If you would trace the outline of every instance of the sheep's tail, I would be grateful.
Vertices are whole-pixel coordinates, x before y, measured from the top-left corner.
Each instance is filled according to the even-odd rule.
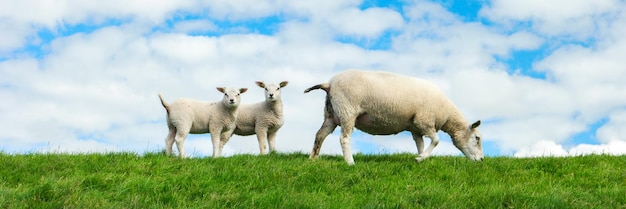
[[[328,93],[330,89],[330,85],[327,83],[323,83],[321,84],[315,85],[311,87],[306,89],[304,92],[305,93],[307,93],[313,90],[320,89],[322,89]]]
[[[321,84],[315,85],[305,90],[304,93],[307,93],[313,90],[320,89],[326,91],[327,95],[326,94],[325,109],[325,114],[324,112],[325,118],[333,118],[334,116],[334,112],[333,107],[331,102],[329,93],[330,89],[330,85],[327,83],[323,83]]]
[[[169,115],[169,106],[164,99],[161,93],[158,94],[158,95],[160,99],[161,103],[166,110],[166,111]]]

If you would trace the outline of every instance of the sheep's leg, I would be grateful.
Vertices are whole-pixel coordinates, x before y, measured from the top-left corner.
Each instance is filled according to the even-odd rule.
[[[176,132],[176,128],[174,127],[169,127],[169,132],[165,140],[166,146],[166,154],[167,156],[171,156],[172,154],[172,150],[175,139]]]
[[[310,159],[315,159],[319,157],[321,147],[323,142],[328,135],[333,132],[337,125],[331,118],[326,118],[323,123],[320,129],[317,131],[315,140],[314,145],[312,151],[310,155]]]
[[[213,148],[213,152],[212,157],[215,158],[220,157],[221,155],[220,134],[220,130],[218,129],[214,130],[211,130],[210,132]]]
[[[175,138],[175,140],[179,154],[179,155],[181,158],[185,158],[186,157],[184,147],[184,142],[187,136],[188,132],[180,129],[178,129]]]
[[[232,130],[231,132],[222,132],[220,136],[219,152],[219,156],[223,155],[222,154],[223,149],[225,145],[229,140],[230,138],[233,134]]]
[[[277,131],[273,131],[275,132],[268,132],[267,137],[268,135],[269,149],[270,153],[276,152],[275,145],[275,140]]]
[[[262,155],[266,154],[267,145],[268,141],[267,134],[267,129],[257,128],[255,131],[256,133],[259,145],[260,153]]]
[[[412,132],[412,136],[416,144],[417,149],[418,153],[418,154],[422,154],[424,151],[424,142],[423,135],[415,132]]]
[[[433,149],[438,145],[439,141],[438,136],[436,132],[431,132],[426,135],[431,139],[431,142],[427,149],[422,153],[420,153],[416,159],[419,163],[420,162],[424,160],[429,157]]]
[[[348,164],[349,165],[354,165],[354,160],[351,151],[350,137],[353,131],[354,127],[355,120],[350,120],[343,122],[341,125],[341,132],[340,141],[343,153],[344,159]]]

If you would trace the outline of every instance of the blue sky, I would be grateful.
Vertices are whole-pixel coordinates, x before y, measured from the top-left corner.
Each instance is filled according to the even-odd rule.
[[[156,3],[150,1],[124,2],[70,1],[62,5],[47,5],[29,1],[10,1],[0,12],[0,69],[0,93],[7,102],[0,104],[1,150],[12,153],[47,151],[75,152],[129,151],[140,152],[162,150],[167,130],[164,113],[155,95],[161,91],[169,101],[182,97],[217,101],[221,96],[214,90],[216,86],[239,86],[251,88],[243,97],[244,104],[263,101],[262,91],[252,84],[257,80],[270,82],[291,81],[284,93],[286,123],[279,133],[278,149],[285,152],[298,151],[309,153],[314,135],[322,121],[323,94],[301,94],[306,87],[327,81],[333,75],[349,68],[389,71],[432,80],[454,101],[470,121],[481,119],[485,155],[510,155],[522,157],[549,155],[569,155],[606,152],[616,154],[626,153],[626,121],[626,84],[619,78],[626,75],[626,63],[621,57],[626,51],[626,19],[624,2],[608,0],[575,0],[567,3],[493,0],[459,1],[373,1],[345,0],[309,3],[298,1],[260,0],[253,3],[245,1],[163,1]],[[372,136],[357,132],[352,139],[354,150],[368,153],[415,152],[415,146],[408,133],[391,136]],[[235,136],[226,147],[225,154],[258,153],[256,138]],[[207,156],[212,152],[209,135],[193,135],[187,140],[186,147],[195,156]],[[435,155],[461,154],[441,131],[442,142],[435,150]],[[336,130],[324,143],[322,153],[339,154],[340,149]]]

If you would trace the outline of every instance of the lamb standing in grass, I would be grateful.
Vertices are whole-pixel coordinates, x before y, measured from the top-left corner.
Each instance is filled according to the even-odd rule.
[[[260,87],[265,89],[265,101],[253,104],[245,105],[240,105],[237,120],[237,125],[234,134],[244,136],[256,134],[259,144],[260,154],[266,154],[266,144],[269,142],[270,153],[275,151],[275,140],[276,134],[283,124],[283,106],[281,98],[281,89],[286,86],[287,86],[288,82],[284,81],[277,85],[273,83],[267,84],[257,81],[256,84]]]
[[[240,94],[246,92],[246,88],[237,89],[235,88],[227,88],[217,87],[218,91],[225,94],[221,102],[207,102],[184,98],[178,100],[168,105],[161,94],[158,95],[167,113],[167,121],[169,133],[166,139],[166,154],[171,156],[173,144],[175,141],[181,158],[185,158],[184,141],[189,133],[194,134],[210,133],[213,146],[213,157],[220,157],[224,145],[231,137],[236,125],[236,119],[238,107],[240,103]]]
[[[477,128],[480,124],[480,120],[470,125],[451,101],[434,85],[428,81],[386,72],[377,72],[353,70],[349,70],[336,75],[327,83],[316,85],[305,90],[305,93],[317,89],[324,89],[327,93],[325,111],[325,118],[322,127],[318,130],[310,157],[312,159],[318,158],[323,141],[338,125],[342,127],[340,141],[345,161],[350,165],[354,164],[353,158],[350,147],[350,136],[354,127],[373,135],[387,135],[396,134],[403,131],[410,131],[416,144],[419,156],[415,159],[419,162],[429,157],[432,151],[439,142],[437,131],[442,130],[450,135],[455,146],[463,152],[466,157],[472,160],[483,160],[483,154],[480,135]],[[424,151],[424,134],[431,139],[431,145]]]

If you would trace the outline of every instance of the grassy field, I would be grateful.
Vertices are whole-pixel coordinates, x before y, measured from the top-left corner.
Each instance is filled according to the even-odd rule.
[[[308,160],[308,154],[273,154],[265,156],[243,155],[217,159],[207,158],[183,159],[167,157],[160,153],[147,154],[143,156],[127,153],[93,154],[70,155],[66,154],[36,154],[14,155],[0,153],[0,208],[626,208],[626,156],[587,156],[581,157],[520,159],[504,157],[487,158],[484,162],[473,162],[461,157],[433,157],[419,164],[414,162],[414,156],[409,154],[379,155],[355,155],[356,165],[351,167],[346,165],[341,156],[323,156],[318,160]]]

